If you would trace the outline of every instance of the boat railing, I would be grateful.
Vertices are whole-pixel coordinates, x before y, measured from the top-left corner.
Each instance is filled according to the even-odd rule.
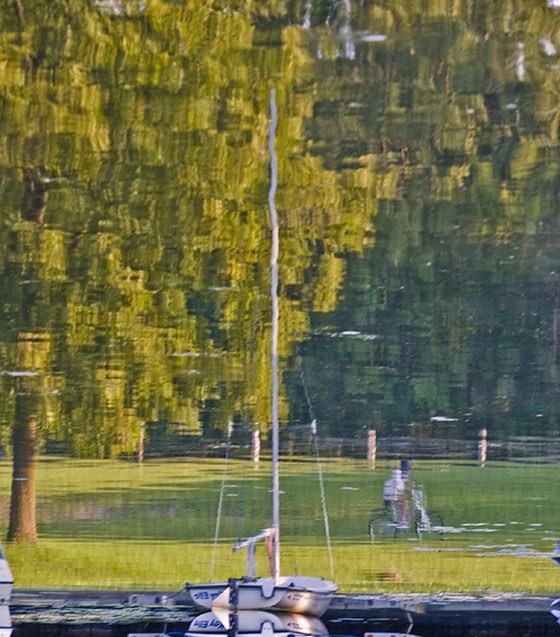
[[[235,544],[232,550],[235,552],[244,548],[247,548],[246,579],[252,579],[256,578],[256,544],[262,540],[266,541],[269,554],[269,562],[270,560],[270,552],[272,543],[277,536],[277,532],[275,528],[271,527],[263,530],[259,533]],[[271,574],[274,578],[274,573]]]

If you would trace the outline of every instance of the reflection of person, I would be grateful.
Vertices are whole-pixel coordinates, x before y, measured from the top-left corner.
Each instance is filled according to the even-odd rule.
[[[402,525],[406,525],[408,520],[409,510],[409,499],[411,495],[414,484],[409,475],[412,465],[411,461],[407,459],[404,459],[400,461],[401,474],[404,485],[404,492],[401,501],[402,503],[399,512],[399,523]]]
[[[555,550],[552,556],[552,560],[558,565],[560,566],[560,541],[557,541]]]
[[[395,469],[392,473],[392,477],[384,482],[383,495],[384,507],[389,508],[398,505],[399,500],[401,500],[405,492],[405,485],[402,479],[402,473],[400,469]]]
[[[412,465],[411,461],[407,459],[404,459],[400,461],[400,464],[401,474],[403,481],[404,481],[406,486],[408,486],[409,476],[410,470],[411,472]]]

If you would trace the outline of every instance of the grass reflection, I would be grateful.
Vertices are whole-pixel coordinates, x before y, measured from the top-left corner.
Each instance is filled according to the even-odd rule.
[[[366,525],[373,509],[381,507],[382,485],[396,463],[381,463],[375,471],[369,471],[365,461],[334,459],[326,461],[326,491],[334,550],[336,578],[342,591],[409,591],[413,592],[502,590],[552,594],[557,588],[558,571],[549,557],[560,531],[554,505],[559,480],[556,466],[545,464],[490,463],[484,470],[470,463],[415,462],[411,477],[424,485],[429,507],[440,511],[447,531],[442,535],[426,535],[420,542],[412,532],[378,538],[370,544]],[[42,457],[38,468],[38,518],[40,542],[36,548],[9,544],[5,547],[18,587],[86,587],[179,590],[185,582],[208,579],[222,464],[221,460],[197,459],[150,460],[141,465],[126,462]],[[282,474],[282,562],[284,571],[329,576],[317,477],[313,462],[285,462]],[[244,573],[244,555],[231,553],[231,543],[266,526],[269,521],[269,475],[265,462],[256,473],[248,463],[233,461],[226,485],[216,572],[218,578]],[[0,463],[1,509],[7,522],[11,466],[7,461]],[[264,555],[258,561],[264,569]]]

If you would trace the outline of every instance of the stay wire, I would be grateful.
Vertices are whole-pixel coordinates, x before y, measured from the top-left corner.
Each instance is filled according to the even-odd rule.
[[[253,313],[251,325],[251,332],[249,348],[248,375],[247,400],[245,404],[244,414],[243,418],[245,423],[250,423],[251,409],[250,405],[253,394],[255,382],[255,375],[254,371],[257,329],[258,318],[260,310],[260,296],[259,292],[261,275],[260,260],[262,249],[262,240],[257,250],[256,261],[256,287],[255,298],[253,304]],[[238,512],[238,542],[243,535],[243,528],[245,520],[246,466],[248,462],[243,462],[241,485]],[[249,450],[251,438],[255,425],[251,428],[246,426],[244,436],[244,446]]]
[[[320,495],[324,524],[331,576],[334,581],[335,576],[331,537],[323,475],[322,465],[319,448],[317,430],[317,421],[315,417],[311,400],[304,373],[301,357],[299,356],[300,376],[311,422],[312,443],[316,460],[319,478]]]
[[[245,406],[244,421],[248,423],[251,410],[249,405],[254,389],[254,362],[255,358],[258,318],[260,310],[260,296],[258,292],[260,288],[262,272],[260,262],[264,241],[260,241],[257,252],[256,267],[256,285],[257,289],[253,306],[253,316],[249,349],[248,399]],[[233,423],[229,423],[226,449],[216,522],[210,570],[210,581],[213,580],[217,547],[220,529],[226,481],[230,454]],[[245,485],[246,463],[243,464],[238,513],[238,541],[241,537],[245,518]],[[245,445],[249,448],[248,439],[249,434],[245,433],[244,439]],[[274,100],[274,90],[270,98]],[[273,121],[276,116],[273,112]],[[272,179],[276,179],[273,174]]]
[[[309,415],[311,422],[316,421],[311,400],[307,385],[305,378],[301,356],[298,353],[298,359],[300,371],[300,377],[304,394],[306,401]]]
[[[245,423],[251,422],[251,397],[252,399],[255,383],[255,361],[257,337],[259,317],[261,309],[261,295],[259,292],[261,288],[263,270],[261,266],[261,259],[265,243],[264,238],[264,211],[260,207],[261,217],[261,241],[259,241],[255,261],[255,294],[253,304],[250,341],[249,346],[248,375],[247,400],[245,406],[243,417]],[[246,468],[247,462],[243,463],[241,486],[238,511],[238,541],[244,536],[243,529],[245,518],[245,495],[246,491],[245,486]],[[253,433],[259,424],[253,421],[253,427],[247,427],[244,436],[244,442],[247,449],[249,450]]]
[[[211,558],[210,571],[210,581],[213,581],[218,541],[220,528],[224,496],[230,452],[230,444],[233,427],[233,423],[228,423],[228,430],[223,472],[219,497],[213,546]]]

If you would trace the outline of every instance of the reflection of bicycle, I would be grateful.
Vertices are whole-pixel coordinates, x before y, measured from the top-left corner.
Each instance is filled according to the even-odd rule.
[[[412,506],[409,511],[408,500],[393,502],[390,506],[380,509],[374,510],[368,524],[368,534],[372,543],[381,535],[390,535],[395,538],[400,534],[408,533],[412,528],[419,540],[425,533],[437,533],[442,537],[444,529],[442,515],[435,511],[427,511],[426,500],[422,485],[414,485],[410,492]]]

